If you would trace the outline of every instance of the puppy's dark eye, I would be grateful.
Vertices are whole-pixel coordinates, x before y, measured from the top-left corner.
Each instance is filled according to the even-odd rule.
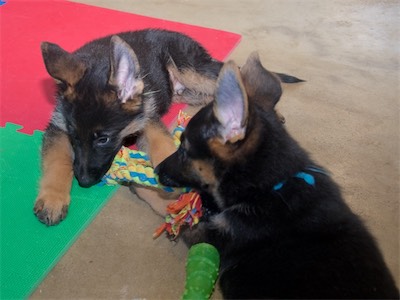
[[[103,146],[107,145],[110,141],[110,138],[107,136],[100,136],[102,137],[98,137],[95,141],[96,146]]]

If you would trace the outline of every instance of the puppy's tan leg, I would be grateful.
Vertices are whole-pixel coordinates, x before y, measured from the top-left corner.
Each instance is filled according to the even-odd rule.
[[[72,149],[66,133],[58,132],[47,138],[45,137],[42,156],[42,171],[43,173],[40,184],[40,190],[34,208],[34,212],[40,221],[48,225],[53,225],[57,224],[64,219],[67,213],[70,200],[70,193],[73,175],[73,170]]]
[[[170,155],[176,151],[176,147],[170,133],[161,121],[149,121],[143,132],[142,138],[143,138],[142,142],[145,149],[149,156],[153,166],[155,167]],[[176,200],[179,196],[179,193],[170,193],[159,190],[155,190],[147,188],[135,186],[131,186],[131,192],[134,188],[135,193],[143,200],[148,203],[153,210],[158,214],[164,216],[166,213],[166,208],[169,203],[171,203],[172,199]]]
[[[149,156],[154,168],[166,158],[176,151],[176,147],[174,143],[173,139],[171,135],[165,126],[161,121],[150,121],[145,127],[143,134],[146,146],[146,150]]]

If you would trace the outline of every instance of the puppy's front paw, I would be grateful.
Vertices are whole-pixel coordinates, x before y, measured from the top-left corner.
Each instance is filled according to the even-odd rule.
[[[57,224],[65,218],[67,214],[70,201],[70,196],[54,192],[41,192],[38,197],[34,206],[34,214],[38,217],[39,221],[49,226]]]

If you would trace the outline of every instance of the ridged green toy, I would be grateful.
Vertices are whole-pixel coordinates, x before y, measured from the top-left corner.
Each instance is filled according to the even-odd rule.
[[[220,258],[218,250],[213,245],[206,243],[200,243],[192,246],[189,251],[186,266],[186,278],[185,289],[182,298],[183,300],[196,299],[209,299],[214,289],[215,283],[217,279],[219,271]]]

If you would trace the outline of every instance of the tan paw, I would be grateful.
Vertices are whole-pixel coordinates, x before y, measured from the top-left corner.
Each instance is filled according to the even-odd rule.
[[[38,197],[34,206],[34,212],[35,214],[41,222],[49,226],[57,224],[65,218],[67,214],[70,201],[70,195],[66,195],[54,192],[41,192]]]

